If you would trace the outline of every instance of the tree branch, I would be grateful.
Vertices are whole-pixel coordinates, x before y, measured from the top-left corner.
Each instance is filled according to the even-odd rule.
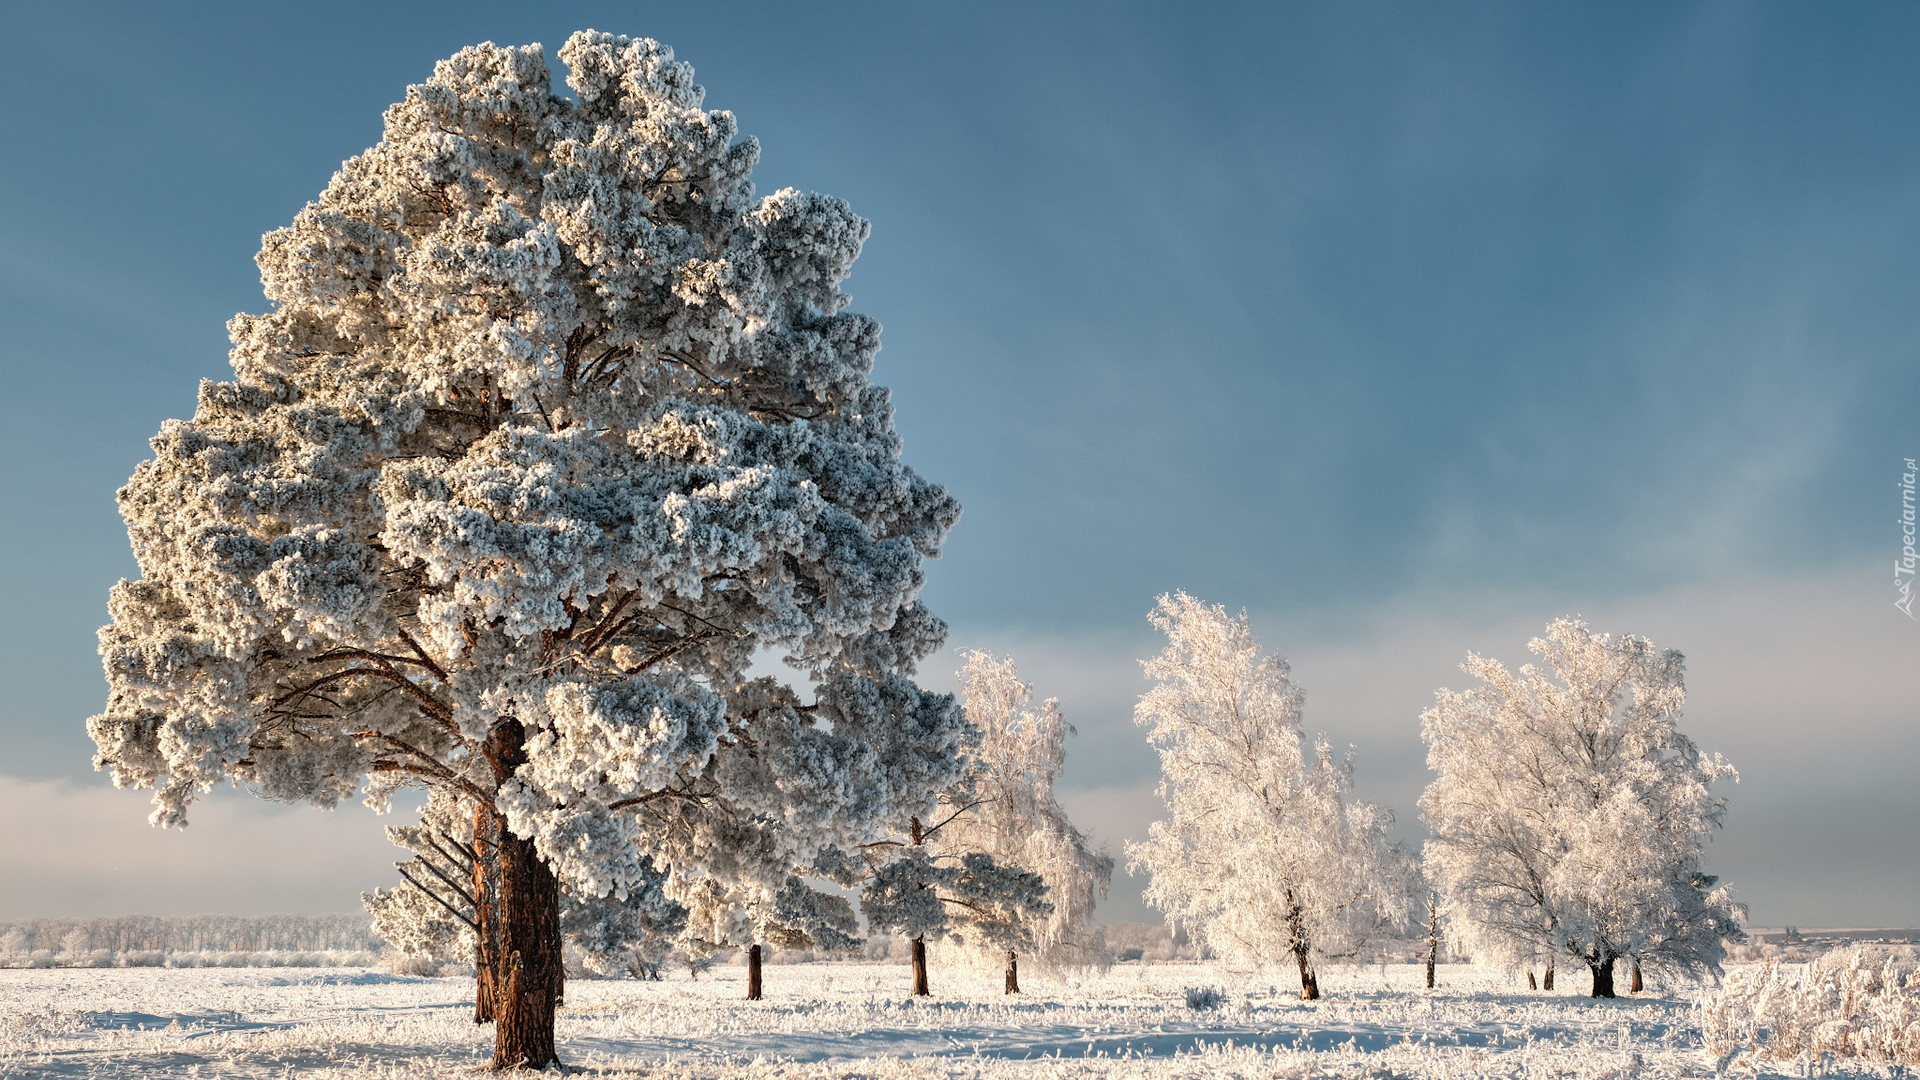
[[[401,877],[411,884],[422,893],[434,901],[456,918],[476,933],[480,933],[476,922],[459,911],[436,893],[428,889],[417,880],[407,873],[403,865],[397,867]]]

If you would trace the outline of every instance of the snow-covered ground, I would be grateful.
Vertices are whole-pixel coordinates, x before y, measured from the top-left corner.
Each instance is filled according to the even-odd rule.
[[[1535,993],[1467,967],[1443,968],[1439,991],[1424,992],[1411,965],[1338,970],[1326,976],[1327,1001],[1302,1004],[1282,976],[1252,980],[1194,964],[1134,965],[1063,983],[1026,976],[1027,994],[1006,999],[993,978],[934,971],[934,999],[909,999],[904,965],[806,964],[766,968],[766,1000],[744,1002],[742,971],[718,968],[695,981],[680,971],[664,982],[570,981],[558,1034],[568,1070],[592,1076],[965,1078],[1088,1077],[1649,1077],[1714,1075],[1684,992],[1596,1003],[1575,992]],[[210,969],[0,969],[0,1077],[445,1077],[470,1075],[487,1060],[492,1029],[471,1024],[471,980],[398,976],[361,969]],[[1187,1007],[1187,988],[1216,987],[1225,1001],[1206,1011]]]

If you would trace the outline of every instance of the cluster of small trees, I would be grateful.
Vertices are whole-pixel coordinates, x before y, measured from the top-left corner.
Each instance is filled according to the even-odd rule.
[[[1429,987],[1443,927],[1476,960],[1529,968],[1544,963],[1548,990],[1558,959],[1589,967],[1594,997],[1615,996],[1615,964],[1630,960],[1637,992],[1643,967],[1687,976],[1718,969],[1728,940],[1739,940],[1744,911],[1703,867],[1703,843],[1724,818],[1725,802],[1709,786],[1734,772],[1718,755],[1705,755],[1676,728],[1684,696],[1681,656],[1636,637],[1595,634],[1579,621],[1557,620],[1530,647],[1547,665],[1513,671],[1471,654],[1464,668],[1484,684],[1467,692],[1442,691],[1421,720],[1435,778],[1420,803],[1431,834],[1421,864],[1384,838],[1391,812],[1349,798],[1351,755],[1336,760],[1323,737],[1307,760],[1300,723],[1302,696],[1282,660],[1262,654],[1246,619],[1182,594],[1162,597],[1151,621],[1169,636],[1168,648],[1145,666],[1155,684],[1135,712],[1161,756],[1168,820],[1154,823],[1148,840],[1128,847],[1130,863],[1152,875],[1146,896],[1175,922],[1198,930],[1218,956],[1254,965],[1290,959],[1299,969],[1303,998],[1319,997],[1315,960],[1350,958],[1386,934],[1407,932],[1417,920],[1426,936]]]

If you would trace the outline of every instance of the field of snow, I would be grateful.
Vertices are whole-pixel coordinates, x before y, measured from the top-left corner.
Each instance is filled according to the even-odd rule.
[[[1443,968],[1436,992],[1419,988],[1420,969],[1403,965],[1335,970],[1324,979],[1328,1000],[1302,1004],[1284,978],[1250,979],[1195,964],[1131,964],[1065,983],[1025,977],[1029,993],[1006,999],[993,978],[934,972],[934,999],[909,999],[905,965],[804,964],[766,968],[766,1001],[744,1002],[742,970],[718,968],[694,981],[677,971],[664,982],[570,981],[557,1035],[569,1073],[591,1076],[965,1078],[1564,1077],[1713,1076],[1716,1062],[1701,1048],[1695,1010],[1684,992],[1595,1003],[1574,990],[1539,994],[1467,967]],[[491,1051],[491,1028],[471,1024],[471,979],[398,976],[364,969],[0,969],[0,1077],[270,1077],[379,1078],[472,1076]],[[1214,1009],[1190,1009],[1186,990],[1208,986],[1224,996]],[[1565,980],[1584,988],[1584,972]]]

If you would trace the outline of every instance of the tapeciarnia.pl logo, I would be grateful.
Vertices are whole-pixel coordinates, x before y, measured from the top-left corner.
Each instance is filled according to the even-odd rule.
[[[1915,483],[1917,470],[1915,458],[1904,459],[1905,467],[1899,484],[1903,504],[1900,521],[1903,536],[1902,556],[1895,561],[1895,580],[1898,597],[1894,604],[1912,619],[1920,620],[1913,612],[1913,577],[1916,572],[1916,528]]]

